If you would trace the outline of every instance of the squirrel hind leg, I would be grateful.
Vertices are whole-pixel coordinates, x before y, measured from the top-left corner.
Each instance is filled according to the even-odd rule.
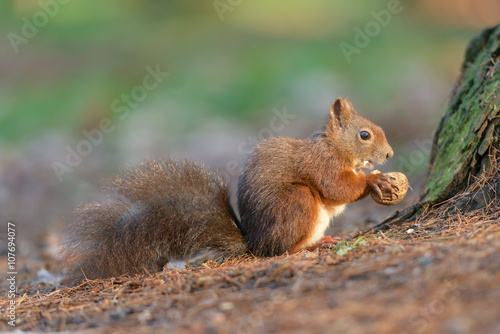
[[[275,205],[272,210],[265,210],[257,208],[255,212],[265,213],[263,216],[254,214],[250,211],[242,214],[242,225],[246,232],[245,235],[247,239],[250,250],[257,256],[271,256],[280,255],[288,252],[293,253],[305,247],[308,243],[314,230],[316,222],[318,205],[315,198],[308,187],[302,187],[298,186],[291,191],[283,192],[274,199],[281,205]]]

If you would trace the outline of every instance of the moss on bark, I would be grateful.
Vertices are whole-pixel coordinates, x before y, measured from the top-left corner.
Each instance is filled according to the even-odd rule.
[[[382,227],[389,223],[400,223],[413,220],[424,206],[443,202],[467,187],[472,178],[480,173],[490,162],[489,153],[492,148],[500,149],[500,25],[484,31],[472,39],[468,44],[460,76],[455,86],[448,106],[435,133],[428,171],[423,194],[418,204],[398,213],[380,224],[378,228]]]

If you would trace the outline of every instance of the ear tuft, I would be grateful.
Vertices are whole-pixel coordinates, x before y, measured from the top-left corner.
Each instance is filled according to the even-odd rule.
[[[331,120],[336,120],[341,127],[349,121],[351,114],[357,114],[353,107],[351,102],[346,98],[345,99],[341,98],[337,98],[333,103],[330,109],[330,116]]]
[[[357,114],[356,110],[354,109],[352,104],[350,100],[348,98],[344,98],[343,100],[345,104],[347,109],[348,109],[351,114]]]

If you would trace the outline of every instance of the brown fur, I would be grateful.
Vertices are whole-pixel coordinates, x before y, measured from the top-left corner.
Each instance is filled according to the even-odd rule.
[[[70,218],[67,234],[63,246],[63,264],[70,280],[81,280],[84,276],[90,279],[158,271],[170,260],[187,260],[203,253],[213,258],[223,255],[229,256],[246,253],[246,245],[236,225],[234,216],[230,208],[226,187],[221,176],[198,164],[191,162],[176,162],[168,160],[142,162],[137,168],[130,169],[108,181],[103,190],[107,192],[106,200],[79,206]]]
[[[271,256],[300,250],[319,237],[315,229],[319,217],[324,224],[325,212],[333,213],[338,206],[362,199],[372,191],[391,188],[388,178],[381,174],[364,174],[361,170],[364,161],[380,163],[393,154],[382,129],[357,114],[349,100],[339,98],[332,105],[329,118],[322,128],[310,138],[305,140],[277,137],[259,143],[248,159],[239,181],[238,200],[241,222],[238,222],[229,203],[226,187],[219,175],[196,163],[167,160],[147,161],[111,179],[105,186],[106,197],[103,201],[86,204],[77,208],[69,221],[68,232],[63,245],[63,264],[70,279],[77,281],[85,277],[89,279],[158,271],[168,262],[174,260],[188,260],[201,254],[211,257],[228,256],[245,253],[248,249],[257,256]],[[371,140],[360,140],[360,130],[370,131]]]
[[[364,198],[372,191],[382,188],[390,188],[389,180],[382,174],[365,174],[359,170],[364,160],[380,164],[393,155],[392,149],[387,142],[383,130],[366,119],[358,115],[348,99],[337,99],[332,105],[328,121],[312,138],[304,140],[280,137],[271,138],[258,144],[252,152],[240,177],[238,199],[241,221],[239,225],[247,241],[250,251],[259,256],[270,256],[298,250],[304,245],[313,230],[316,221],[318,204],[322,204],[327,208],[333,208],[338,205],[350,203]],[[359,130],[368,130],[372,135],[372,141],[364,142],[359,138]]]

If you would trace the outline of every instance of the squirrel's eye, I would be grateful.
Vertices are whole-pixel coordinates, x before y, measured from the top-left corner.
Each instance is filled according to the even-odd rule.
[[[371,138],[371,134],[367,131],[361,131],[360,134],[361,139],[363,140],[367,140]]]

